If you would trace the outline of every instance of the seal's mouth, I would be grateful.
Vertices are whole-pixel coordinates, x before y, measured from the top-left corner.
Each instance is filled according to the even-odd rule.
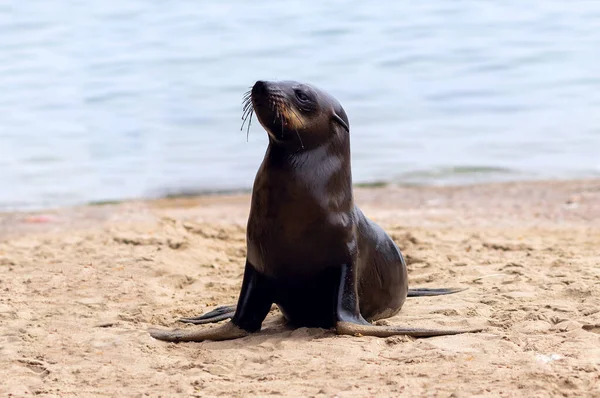
[[[301,140],[298,130],[304,126],[303,119],[289,102],[284,91],[279,88],[275,83],[261,81],[257,81],[252,88],[244,94],[243,101],[242,129],[247,120],[248,122],[248,132],[251,122],[253,113],[255,113],[260,122],[274,140],[285,140],[290,131],[295,133],[301,144]]]

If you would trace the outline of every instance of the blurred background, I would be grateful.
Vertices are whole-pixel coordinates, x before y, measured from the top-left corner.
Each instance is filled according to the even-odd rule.
[[[0,211],[27,210],[102,201],[160,196],[171,193],[250,189],[267,144],[266,134],[255,119],[248,137],[240,130],[242,94],[258,79],[290,79],[313,83],[334,95],[345,108],[351,123],[353,174],[355,183],[450,184],[528,179],[600,177],[600,1],[441,1],[385,3],[329,0],[317,2],[230,1],[70,0],[5,0],[0,3]]]

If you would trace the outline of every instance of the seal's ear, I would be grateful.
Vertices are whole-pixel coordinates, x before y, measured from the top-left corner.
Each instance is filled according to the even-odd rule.
[[[338,115],[334,112],[333,115],[333,120],[339,124],[341,126],[349,133],[349,127],[343,119]]]

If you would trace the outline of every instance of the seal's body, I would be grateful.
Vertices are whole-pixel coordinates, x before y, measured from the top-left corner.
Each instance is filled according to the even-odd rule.
[[[257,81],[247,98],[244,115],[251,117],[253,110],[269,136],[269,145],[255,180],[247,229],[247,256],[242,286],[237,305],[222,307],[200,317],[183,319],[184,322],[200,324],[231,318],[228,323],[218,328],[196,331],[151,331],[152,336],[166,341],[192,341],[230,339],[258,331],[273,303],[277,304],[289,323],[295,326],[334,328],[341,334],[429,336],[462,333],[468,330],[436,330],[373,326],[368,321],[390,317],[398,313],[408,295],[432,295],[454,293],[453,289],[409,290],[406,264],[400,250],[384,230],[366,217],[354,203],[352,188],[349,125],[345,111],[333,97],[315,87],[291,81],[279,82]]]

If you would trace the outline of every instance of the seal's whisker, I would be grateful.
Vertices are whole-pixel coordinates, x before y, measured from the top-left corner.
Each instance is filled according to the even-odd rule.
[[[242,103],[243,105],[243,110],[247,110],[248,108],[253,106],[252,100],[251,97],[248,97],[244,98]]]
[[[250,108],[245,111],[244,112],[242,116],[242,120],[245,120],[252,111],[253,111],[252,108]]]
[[[251,106],[251,102],[247,100],[245,100],[242,105],[242,109],[243,111],[247,110],[248,107]]]
[[[253,111],[252,109],[249,109],[244,115],[242,118],[243,122],[242,127],[243,129],[243,124],[247,121],[249,116],[250,116]]]
[[[247,129],[247,142],[248,140],[249,134],[249,130],[251,125],[253,113],[253,110],[250,111],[248,126]]]
[[[254,113],[254,109],[252,100],[251,95],[251,90],[244,94],[243,104],[242,123],[240,130],[242,131],[247,120],[248,123],[247,128],[247,142],[249,137],[249,130],[251,125],[253,113]]]
[[[243,109],[243,115],[244,115],[253,108],[252,103],[250,102],[248,102],[244,104]]]
[[[242,116],[242,118],[243,120],[247,118],[251,111],[252,113],[253,109],[251,108],[250,108],[245,111],[244,112]]]
[[[243,110],[244,112],[248,110],[248,109],[253,107],[252,101],[249,100],[245,102],[243,106]]]
[[[248,140],[250,125],[251,127],[252,118],[254,111],[251,109],[245,118],[244,118],[242,123],[241,130],[243,130],[244,125],[248,120],[247,131],[247,140]]]

